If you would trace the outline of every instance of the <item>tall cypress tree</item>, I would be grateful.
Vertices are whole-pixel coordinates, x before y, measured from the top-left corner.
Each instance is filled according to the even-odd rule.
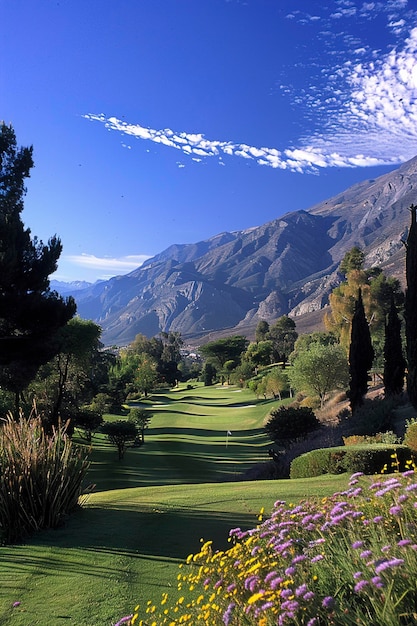
[[[50,360],[58,351],[57,332],[75,315],[76,305],[72,298],[64,299],[50,289],[49,275],[55,271],[62,248],[60,240],[54,235],[46,245],[35,237],[31,239],[31,231],[24,226],[20,215],[23,209],[23,198],[26,192],[24,183],[33,165],[32,148],[18,148],[13,127],[1,123],[0,128],[0,387],[14,393],[16,400],[16,417],[18,413],[19,396],[36,374],[40,366]]]
[[[410,402],[416,410],[417,408],[417,220],[416,218],[417,206],[412,204],[410,208],[411,216],[411,223],[406,244],[406,282],[405,307],[405,326],[406,342],[407,364],[407,390]]]
[[[355,303],[355,308],[352,320],[350,348],[349,349],[349,372],[350,376],[349,389],[347,394],[349,398],[352,414],[362,405],[368,388],[369,372],[372,366],[374,356],[369,327],[365,314],[362,298],[361,290],[359,289],[358,299]]]
[[[392,296],[391,305],[385,329],[384,358],[384,368],[383,379],[386,397],[399,394],[403,391],[405,370],[406,365],[403,353],[401,334],[401,322]]]

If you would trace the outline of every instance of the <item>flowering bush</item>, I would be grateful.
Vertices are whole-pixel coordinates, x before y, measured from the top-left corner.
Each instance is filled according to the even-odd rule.
[[[153,626],[191,624],[272,626],[289,624],[305,626],[374,624],[380,626],[417,624],[417,477],[412,469],[390,477],[380,477],[372,483],[358,472],[352,476],[347,490],[324,499],[304,501],[296,506],[277,500],[270,516],[263,521],[263,511],[259,517],[259,526],[246,532],[236,527],[230,531],[230,549],[215,552],[210,541],[203,542],[199,553],[190,555],[178,574],[178,590],[181,595],[170,603],[168,594],[164,593],[159,607],[149,602],[142,608],[136,607],[134,615],[123,619],[131,624]]]

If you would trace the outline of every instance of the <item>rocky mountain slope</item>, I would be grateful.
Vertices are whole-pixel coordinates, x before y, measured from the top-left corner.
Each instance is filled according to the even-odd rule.
[[[355,245],[366,251],[366,265],[382,265],[389,274],[402,278],[404,271],[404,248],[402,241],[406,235],[410,218],[408,208],[417,201],[417,156],[396,170],[374,180],[367,180],[306,211],[292,212],[261,226],[244,231],[224,233],[195,244],[172,245],[128,275],[116,277],[75,293],[79,314],[85,318],[93,319],[103,327],[103,341],[108,345],[130,343],[138,332],[151,336],[162,330],[180,331],[183,337],[196,337],[227,328],[232,332],[255,325],[261,319],[271,321],[284,314],[298,316],[325,308],[330,291],[341,281],[336,270],[345,253]]]

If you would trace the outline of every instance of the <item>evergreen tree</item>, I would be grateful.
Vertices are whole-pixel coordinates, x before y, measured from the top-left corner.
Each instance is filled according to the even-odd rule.
[[[255,332],[255,341],[257,342],[264,341],[267,339],[269,331],[269,326],[268,322],[264,320],[260,320],[257,325]]]
[[[404,385],[405,365],[405,360],[403,355],[401,335],[401,322],[395,305],[394,298],[392,298],[390,311],[388,315],[388,319],[385,328],[384,361],[384,371],[383,378],[385,390],[385,396],[401,394]]]
[[[348,395],[352,412],[353,414],[357,408],[363,404],[363,400],[368,388],[369,372],[372,366],[374,356],[369,327],[365,314],[360,288],[358,298],[355,304],[355,308],[352,320],[351,333],[351,339],[349,351],[349,372],[350,378]]]
[[[355,270],[362,270],[364,265],[365,255],[361,249],[356,246],[354,246],[351,250],[346,253],[341,262],[338,269],[340,273],[346,276],[350,271]]]
[[[23,225],[20,215],[23,209],[23,197],[26,192],[24,184],[33,166],[32,147],[18,149],[14,129],[2,123],[0,127],[0,387],[15,394],[17,416],[19,405],[19,396],[36,374],[40,366],[50,360],[58,351],[57,332],[75,315],[76,305],[72,298],[64,299],[50,289],[48,276],[55,271],[62,248],[60,240],[55,236],[45,245],[35,237],[31,239],[31,231]]]
[[[410,208],[411,214],[411,223],[406,244],[406,283],[407,285],[405,299],[405,323],[407,362],[407,390],[410,402],[416,410],[417,408],[417,222],[416,218],[417,206],[412,204]]]
[[[286,315],[283,315],[275,321],[275,323],[271,326],[267,338],[273,343],[272,357],[274,362],[282,362],[285,367],[285,365],[289,355],[293,350],[298,336],[296,329],[296,324],[293,319]]]

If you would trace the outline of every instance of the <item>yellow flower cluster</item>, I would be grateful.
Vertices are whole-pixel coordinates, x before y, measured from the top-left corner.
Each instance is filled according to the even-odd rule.
[[[168,626],[208,624],[214,626],[236,626],[317,625],[321,623],[336,623],[343,626],[369,621],[385,626],[395,624],[399,612],[411,620],[417,604],[417,588],[414,582],[417,576],[417,481],[411,460],[405,472],[374,480],[371,486],[359,472],[352,476],[346,491],[321,500],[304,501],[294,505],[278,501],[270,515],[264,521],[264,510],[260,512],[257,527],[248,531],[232,529],[229,536],[230,548],[214,551],[211,541],[201,541],[200,551],[187,557],[177,576],[177,595],[164,593],[158,606],[150,601],[143,608],[137,607],[129,625],[144,626]],[[367,487],[365,492],[359,480]]]

